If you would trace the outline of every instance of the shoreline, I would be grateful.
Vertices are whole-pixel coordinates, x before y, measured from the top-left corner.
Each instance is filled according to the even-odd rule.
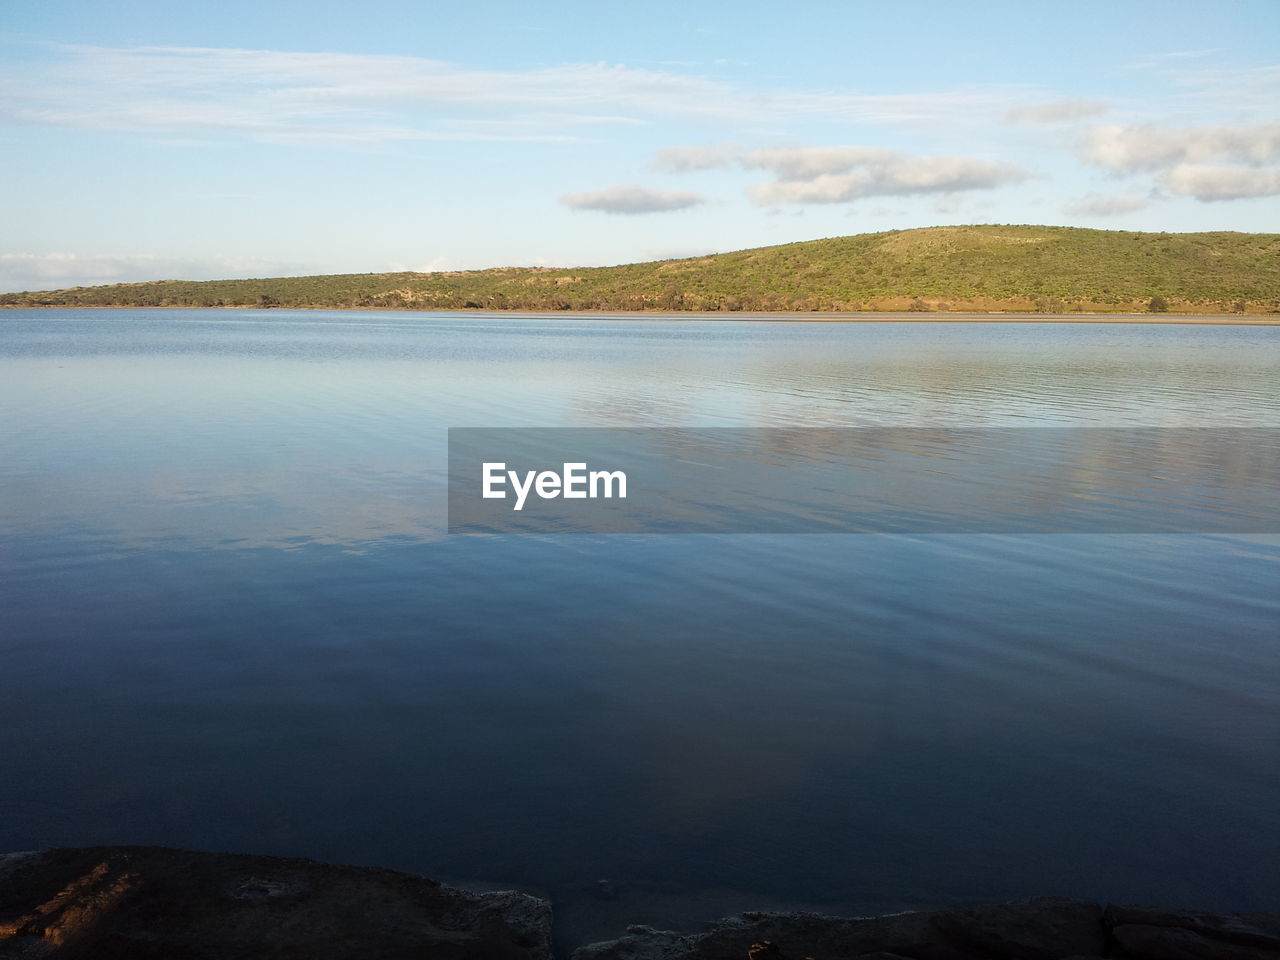
[[[0,305],[0,311],[141,310],[188,310],[268,312],[313,311],[318,312],[472,316],[500,318],[545,317],[644,320],[727,322],[735,321],[837,323],[1052,323],[1176,325],[1280,326],[1280,315],[1100,313],[1054,314],[1006,312],[979,313],[969,312],[910,312],[822,313],[791,311],[704,311],[520,310],[446,309],[434,310],[375,307],[338,307],[316,306],[282,307],[224,306],[45,305],[33,306]]]

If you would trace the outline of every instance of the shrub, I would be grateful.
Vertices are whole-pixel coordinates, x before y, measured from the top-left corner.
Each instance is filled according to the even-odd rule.
[[[1166,300],[1162,297],[1156,296],[1149,301],[1148,308],[1148,312],[1153,313],[1161,313],[1168,312],[1169,306]]]

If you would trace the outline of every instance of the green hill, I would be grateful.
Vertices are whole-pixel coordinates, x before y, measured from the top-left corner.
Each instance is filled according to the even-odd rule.
[[[1174,312],[1269,313],[1280,311],[1280,234],[1206,233],[1167,234],[1023,225],[925,228],[809,241],[696,258],[597,268],[516,268],[430,273],[359,274],[219,281],[160,281],[0,295],[3,306],[215,306],[446,309],[603,310],[786,311],[970,310],[1127,312],[1166,308]]]

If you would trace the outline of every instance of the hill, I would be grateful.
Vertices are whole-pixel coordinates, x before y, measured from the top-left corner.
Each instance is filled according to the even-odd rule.
[[[1149,233],[1028,225],[986,225],[926,228],[808,241],[695,258],[596,268],[509,268],[431,273],[356,274],[218,281],[160,281],[0,295],[0,306],[223,306],[353,308],[578,310],[809,311],[955,310],[960,311],[1125,312],[1167,309],[1174,312],[1280,313],[1280,234],[1206,233]]]

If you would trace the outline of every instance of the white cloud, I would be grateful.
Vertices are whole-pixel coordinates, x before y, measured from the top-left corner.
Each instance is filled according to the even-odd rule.
[[[1175,128],[1147,125],[1126,126],[1110,125],[1094,128],[1082,149],[1082,158],[1091,163],[1105,167],[1117,173],[1129,173],[1167,169],[1178,164],[1222,160],[1248,164],[1262,164],[1280,160],[1280,124],[1271,123],[1246,126],[1210,126]]]
[[[0,253],[0,291],[9,292],[168,279],[197,280],[273,276],[308,272],[304,265],[248,258],[222,257],[203,259],[188,259],[149,255],[103,256],[68,253],[35,254],[27,253]]]
[[[675,146],[658,151],[651,162],[653,169],[674,172],[698,171],[721,168],[730,165],[742,155],[742,146],[734,141],[719,144],[706,146]]]
[[[1098,217],[1106,217],[1122,215],[1143,209],[1151,204],[1150,198],[1132,195],[1107,195],[1091,192],[1069,203],[1064,209],[1067,213]]]
[[[758,205],[840,203],[871,196],[902,196],[932,193],[950,193],[993,188],[1027,179],[1031,174],[1017,166],[960,156],[936,156],[914,157],[872,147],[783,148],[755,151],[743,157],[744,166],[766,169],[776,174],[776,181],[751,185],[747,193]]]
[[[560,199],[564,205],[576,210],[592,210],[615,214],[633,215],[681,210],[703,203],[704,198],[692,192],[652,190],[635,184],[623,184],[600,190],[581,192],[566,195]]]
[[[744,151],[737,143],[708,146],[683,146],[664,149],[654,157],[653,166],[675,171],[711,169],[736,163],[746,169],[767,170],[775,175],[775,181],[750,185],[748,195],[757,205],[842,203],[868,196],[899,196],[928,193],[952,193],[997,187],[1027,179],[1032,174],[1013,165],[959,156],[936,156],[914,157],[877,147],[853,146],[815,147],[783,147]]]
[[[1104,113],[1109,109],[1103,102],[1085,100],[1062,100],[1049,103],[1016,107],[1009,110],[1005,116],[1006,121],[1015,125],[1030,124],[1050,124],[1067,122]]]
[[[860,166],[889,162],[897,155],[887,150],[871,147],[787,147],[752,151],[742,159],[744,167],[769,170],[782,180],[812,180],[824,175],[846,173]]]
[[[1280,151],[1280,123],[1263,123],[1251,125],[1174,128],[1151,125],[1099,127],[1092,131],[1081,152],[1082,158],[1119,174],[1156,172],[1156,182],[1174,195],[1193,197],[1202,201],[1222,201],[1280,195]]]
[[[477,70],[419,57],[186,47],[107,47],[56,46],[52,62],[14,64],[0,70],[0,115],[16,122],[168,134],[226,134],[278,141],[380,142],[402,140],[527,140],[575,138],[569,131],[664,118],[709,119],[753,124],[783,122],[799,117],[874,123],[956,123],[982,112],[997,115],[1007,107],[1011,88],[894,94],[749,88],[708,77],[602,63],[567,64],[516,71]]]
[[[1280,170],[1243,167],[1228,167],[1185,164],[1175,167],[1161,176],[1160,181],[1170,192],[1207,202],[1280,195]]]

